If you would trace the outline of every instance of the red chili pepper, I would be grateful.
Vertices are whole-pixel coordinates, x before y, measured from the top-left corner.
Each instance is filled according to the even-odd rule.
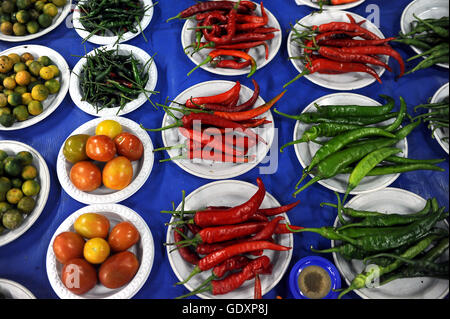
[[[286,91],[283,91],[275,97],[268,102],[256,108],[245,111],[239,112],[232,112],[234,113],[226,112],[214,112],[213,114],[222,118],[234,121],[245,121],[256,117],[267,112],[272,106],[282,98]]]
[[[246,127],[251,128],[259,127],[259,126],[272,123],[272,121],[268,121],[264,116],[263,118],[253,119],[248,120],[240,122],[240,123]]]
[[[199,211],[195,213],[193,220],[195,224],[201,227],[212,226],[232,225],[245,222],[255,214],[262,202],[265,196],[266,191],[265,190],[264,184],[259,176],[257,179],[258,189],[256,193],[246,202],[242,204],[227,210],[210,212],[211,211]]]
[[[201,285],[200,287],[185,295],[178,297],[178,299],[209,291],[214,295],[220,295],[228,293],[241,287],[244,282],[253,278],[257,274],[266,273],[271,272],[271,266],[270,259],[266,256],[262,256],[250,261],[240,272],[235,272],[229,275],[223,279],[217,280],[212,280],[210,284],[205,285]]]
[[[239,31],[243,31],[252,30],[258,28],[263,27],[266,25],[267,25],[269,19],[265,11],[263,4],[263,2],[262,1],[260,5],[261,7],[261,12],[262,16],[260,21],[256,21],[246,22],[242,24],[238,24],[236,27],[236,30]]]
[[[360,54],[348,53],[344,53],[339,51],[334,48],[327,47],[325,46],[321,46],[318,51],[319,54],[324,57],[335,61],[346,62],[357,62],[375,65],[380,66],[386,69],[391,72],[392,70],[387,64],[380,60],[372,57],[368,55]]]
[[[349,22],[329,22],[331,23],[322,24],[318,26],[316,25],[312,27],[312,30],[321,33],[332,31],[340,30],[343,31],[360,32],[362,33],[361,37],[365,39],[372,40],[377,40],[381,38],[372,32],[356,24]]]
[[[216,11],[211,11],[199,13],[195,15],[195,19],[198,21],[202,21],[206,19],[208,16],[212,15],[218,19],[222,22],[226,22],[226,20],[225,11],[221,10],[214,10]],[[238,16],[240,16],[239,14]]]
[[[189,263],[195,265],[197,265],[200,259],[199,256],[188,247],[182,246],[182,244],[180,244],[184,239],[181,234],[182,232],[184,235],[184,229],[181,227],[177,227],[174,231],[174,241],[178,248],[178,250],[182,258]]]
[[[220,138],[220,139],[212,137],[211,135],[202,134],[202,132],[191,129],[187,129],[180,126],[179,131],[180,133],[189,140],[192,140],[194,146],[196,144],[202,146],[206,146],[210,148],[214,151],[231,155],[236,156],[244,156],[245,154],[241,151],[235,149],[226,143],[224,139]]]
[[[216,57],[223,56],[232,56],[241,58],[245,60],[250,60],[251,62],[251,68],[250,73],[246,77],[250,77],[256,72],[257,68],[257,67],[255,59],[246,53],[241,51],[235,50],[229,50],[218,49],[214,50],[209,53],[207,58],[194,68],[188,73],[188,76],[194,71],[198,68],[208,63],[213,61]]]
[[[363,35],[363,33],[361,32],[346,31],[338,30],[334,30],[332,31],[326,32],[315,35],[313,36],[315,44],[322,44],[323,41],[326,41],[334,39],[350,38],[359,37]]]
[[[400,54],[389,46],[385,45],[386,46],[370,46],[342,48],[337,49],[341,52],[353,54],[380,55],[387,55],[395,59],[399,63],[400,67],[400,72],[399,77],[403,76],[405,69],[405,64],[403,59]]]
[[[207,2],[200,2],[194,5],[193,5],[182,11],[176,16],[169,18],[167,22],[174,19],[188,18],[202,12],[208,11],[221,10],[232,10],[236,4],[236,3],[229,1],[209,1]],[[246,1],[242,1],[237,8],[238,12],[249,12],[250,6]]]
[[[295,207],[300,203],[300,201],[296,201],[296,202],[286,205],[274,208],[258,209],[258,212],[260,212],[264,214],[266,216],[272,216],[288,212],[289,211]]]
[[[269,221],[268,217],[263,214],[262,214],[258,212],[256,213],[249,219],[250,221],[267,222]]]
[[[279,223],[277,226],[276,231],[275,229],[275,234],[288,234],[293,232],[287,228],[286,224]],[[299,230],[304,228],[304,227],[292,225],[289,225],[289,227],[293,230]]]
[[[257,275],[256,273],[255,278],[254,295],[254,299],[262,299],[262,290],[261,281],[258,273]]]
[[[236,81],[235,85],[230,89],[227,91],[213,96],[199,97],[192,97],[185,102],[185,106],[190,108],[194,108],[197,106],[194,104],[204,104],[209,103],[224,104],[228,103],[234,99],[237,95],[239,98],[240,89],[241,91],[241,83],[238,81]]]
[[[251,61],[238,62],[234,60],[230,59],[225,59],[217,61],[214,65],[216,67],[223,68],[238,69],[242,69],[247,67],[251,65]]]
[[[279,29],[271,27],[266,27],[264,28],[257,28],[253,30],[252,29],[252,33],[259,34],[264,34],[277,32],[281,31]]]
[[[193,235],[196,235],[201,229],[202,228],[198,226],[193,224],[186,224],[188,229],[190,230]]]
[[[252,260],[248,258],[248,257],[240,255],[236,256],[234,256],[226,260],[222,263],[218,265],[213,268],[212,273],[215,278],[212,279],[217,279],[223,277],[226,273],[230,271],[242,269],[244,267]]]
[[[373,46],[382,45],[393,40],[395,40],[395,37],[391,37],[389,38],[377,40],[368,40],[346,39],[332,39],[321,42],[319,44],[326,46],[341,47],[354,47],[369,46]]]
[[[285,217],[279,216],[267,223],[267,224],[261,231],[256,234],[251,239],[252,241],[267,240],[271,238],[277,228],[280,221],[285,219],[283,218]]]
[[[233,131],[226,129],[220,130],[222,129],[214,128],[208,128],[204,130],[203,129],[203,134],[212,136],[217,135],[223,135],[223,140],[226,144],[245,149],[249,149],[257,144],[257,142],[255,139],[244,136],[236,135]]]
[[[242,156],[235,156],[222,153],[218,152],[211,152],[208,150],[206,151],[202,148],[198,148],[190,149],[190,148],[186,150],[186,154],[184,154],[166,159],[160,160],[160,162],[164,162],[178,160],[187,159],[191,160],[196,159],[211,161],[229,163],[248,163],[254,157]]]
[[[236,22],[237,11],[233,9],[232,8],[227,17],[228,23],[227,21],[226,28],[226,34],[219,37],[217,36],[212,35],[208,32],[204,33],[206,41],[211,41],[217,44],[225,44],[229,43],[234,36],[236,32],[237,27]]]
[[[381,80],[378,75],[373,69],[366,65],[361,63],[347,62],[340,62],[322,58],[318,58],[311,61],[311,63],[306,63],[305,70],[295,77],[295,78],[284,85],[283,88],[285,88],[289,85],[305,75],[314,73],[335,74],[347,73],[356,72],[362,72],[367,73],[373,76],[377,81],[381,83]]]

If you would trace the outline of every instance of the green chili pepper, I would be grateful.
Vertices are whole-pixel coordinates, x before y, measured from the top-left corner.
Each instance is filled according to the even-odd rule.
[[[403,120],[407,113],[407,106],[405,101],[401,96],[400,99],[400,110],[396,119],[393,123],[383,128],[388,132],[391,132],[395,130],[400,126],[403,121]]]
[[[423,24],[432,30],[438,35],[443,38],[449,39],[449,30],[441,27],[437,25],[430,23],[419,18],[414,14],[413,13],[414,18],[416,18],[419,22]]]
[[[381,216],[385,214],[383,214],[378,212],[368,211],[355,210],[355,209],[348,207],[344,207],[343,209],[343,213],[347,216],[354,218],[363,218],[371,216]],[[339,207],[335,204],[329,203],[321,203],[320,205],[321,207],[326,206],[328,206],[336,208]]]
[[[416,163],[414,164],[404,164],[388,166],[382,166],[373,168],[366,176],[376,176],[394,174],[409,172],[419,170],[425,170],[440,171],[442,172],[446,170],[440,167],[431,164],[423,163]],[[349,174],[354,169],[346,167],[339,172],[342,174]]]

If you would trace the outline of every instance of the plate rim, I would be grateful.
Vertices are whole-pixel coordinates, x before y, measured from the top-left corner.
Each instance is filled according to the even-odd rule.
[[[2,283],[4,284],[12,286],[16,289],[20,290],[31,299],[37,299],[35,295],[27,288],[21,284],[15,281],[8,279],[4,278],[0,278],[0,286]]]
[[[182,166],[182,161],[172,161],[183,170],[191,175],[210,180],[224,180],[234,178],[242,175],[257,167],[261,163],[264,158],[263,158],[258,162],[252,164],[254,165],[248,165],[248,167],[242,171],[231,174],[224,175],[218,178],[211,174],[205,174],[196,172],[191,170],[183,165]],[[186,89],[179,94],[177,96],[173,101],[177,101],[179,97],[196,88],[203,85],[212,85],[220,83],[226,83],[235,84],[237,81],[225,80],[210,80],[206,81],[200,82]],[[263,146],[266,148],[265,157],[272,147],[275,136],[275,127],[273,115],[270,109],[265,114],[269,114],[268,120],[272,121],[267,129],[273,131],[267,145]],[[161,135],[164,147],[168,147],[167,137],[166,139],[165,131],[161,131]],[[161,125],[164,126],[167,120],[168,116],[167,114],[164,114]],[[241,90],[243,86],[254,93],[254,90],[241,83]],[[259,97],[266,103],[264,99],[260,95]],[[235,163],[236,165],[240,165],[239,163]]]
[[[422,201],[425,205],[426,201],[423,197],[410,191],[403,189],[395,187],[387,187],[379,191],[397,192],[401,193],[405,195],[414,197]],[[349,279],[342,273],[341,269],[341,265],[337,257],[337,252],[332,252],[334,262],[339,271],[341,275],[344,279],[347,285],[351,285]],[[362,196],[370,195],[369,194],[360,194],[350,199],[343,207],[350,207],[353,202],[357,200]],[[363,292],[362,293],[360,288],[356,290],[353,290],[357,295],[364,299],[373,299]],[[441,295],[436,299],[442,299],[449,294],[449,288],[447,285],[447,290]],[[339,218],[337,216],[333,225],[335,226],[339,223]],[[334,247],[335,245],[335,240],[331,240],[331,246]],[[447,226],[448,228],[448,222],[444,221]]]
[[[41,31],[34,34],[30,34],[25,36],[7,36],[0,33],[0,41],[11,42],[23,42],[33,40],[45,35],[55,29],[65,20],[72,9],[72,0],[69,0],[63,8],[62,8],[60,16],[56,19],[55,23]]]
[[[81,90],[79,86],[79,80],[78,76],[75,72],[80,71],[86,63],[84,59],[87,56],[93,55],[97,50],[117,48],[121,50],[132,52],[137,52],[139,57],[147,58],[150,59],[151,57],[147,52],[140,48],[129,44],[120,43],[116,45],[110,44],[94,48],[83,56],[76,64],[70,72],[70,80],[69,94],[74,104],[82,111],[90,115],[97,117],[122,116],[130,113],[138,109],[145,104],[147,100],[144,94],[140,93],[136,99],[127,103],[120,112],[118,115],[116,111],[119,107],[108,109],[104,109],[97,113],[94,106],[88,102],[81,100]],[[145,89],[150,90],[155,90],[158,80],[158,70],[154,58],[148,71],[149,75],[154,75],[154,77],[149,77]]]
[[[353,8],[362,4],[366,1],[364,0],[359,0],[359,1],[352,3],[340,5],[331,6],[329,5],[324,5],[323,8],[325,10],[344,10],[348,9]],[[307,0],[297,0],[302,4],[312,8],[318,9],[321,7],[320,6]]]
[[[32,117],[22,122],[16,122],[10,127],[5,127],[0,124],[0,131],[12,131],[24,129],[34,125],[42,121],[51,115],[62,103],[66,97],[69,90],[70,82],[70,69],[64,57],[60,53],[53,49],[49,47],[37,44],[24,44],[8,48],[0,53],[2,55],[7,52],[16,50],[21,49],[26,49],[31,48],[32,50],[39,51],[44,50],[44,52],[50,53],[55,56],[65,64],[61,65],[57,65],[60,70],[60,75],[61,79],[60,82],[63,82],[59,92],[56,94],[54,102],[45,109],[41,114]]]
[[[59,225],[54,232],[49,242],[46,254],[45,264],[47,277],[53,290],[58,296],[60,299],[66,297],[60,294],[63,292],[56,288],[58,286],[51,274],[50,259],[55,257],[52,249],[52,245],[56,236],[65,230],[60,229],[61,227],[75,216],[88,212],[94,211],[101,214],[108,208],[108,212],[115,213],[122,216],[118,211],[124,210],[131,215],[134,215],[139,222],[140,225],[144,230],[149,240],[145,242],[149,249],[148,254],[145,258],[149,258],[150,261],[148,269],[141,269],[142,260],[140,261],[140,266],[138,271],[132,280],[136,277],[141,270],[144,272],[143,280],[137,285],[135,290],[128,293],[126,298],[130,299],[137,294],[147,281],[153,267],[155,256],[155,247],[153,235],[148,225],[141,215],[131,208],[121,204],[113,203],[107,204],[95,204],[84,206],[68,215]],[[67,290],[68,295],[73,299],[90,299],[88,298],[83,298],[83,296],[74,294]],[[99,298],[102,299],[112,299],[117,298],[117,295],[123,292],[119,291],[106,298]],[[143,253],[142,259],[145,257]],[[55,260],[55,264],[59,263]],[[126,289],[126,286],[121,289]],[[127,285],[132,282],[131,280]]]
[[[257,71],[263,68],[271,62],[278,54],[280,50],[283,39],[282,29],[280,24],[278,20],[272,12],[265,7],[264,8],[270,20],[272,17],[276,25],[272,27],[279,29],[278,30],[275,36],[271,41],[278,37],[279,37],[279,43],[276,48],[273,52],[273,55],[269,55],[269,58],[262,63],[261,65],[257,66]],[[206,65],[199,67],[207,72],[218,75],[227,76],[235,76],[244,75],[249,73],[249,67],[240,70],[213,68]],[[184,37],[186,30],[189,26],[190,21],[188,19],[183,25],[180,36],[181,40],[181,44],[183,49],[190,44],[184,43]],[[190,54],[187,54],[188,58],[196,67],[197,63]],[[260,8],[260,4],[256,2],[252,1],[256,4],[258,9]]]
[[[142,0],[144,5],[147,4],[152,6],[149,10],[148,16],[144,15],[142,21],[145,21],[145,23],[141,24],[142,32],[133,33],[129,31],[124,34],[121,40],[117,43],[123,43],[128,41],[134,38],[143,33],[150,23],[153,17],[154,13],[154,5],[152,0]],[[73,23],[76,33],[83,39],[89,35],[89,32],[78,28],[83,27],[79,19],[80,16],[79,3],[87,0],[82,0],[77,3],[74,11],[73,18]],[[116,36],[108,37],[102,36],[94,35],[86,41],[98,45],[108,45],[113,44],[117,41],[118,37]]]
[[[71,132],[66,138],[59,149],[56,162],[56,170],[57,176],[63,190],[73,199],[79,202],[87,205],[102,204],[117,204],[129,198],[141,189],[149,177],[153,169],[154,163],[153,143],[151,137],[145,132],[139,134],[140,126],[132,120],[125,117],[118,116],[116,117],[98,117],[84,123]],[[148,157],[148,160],[144,160],[140,171],[135,177],[133,181],[124,189],[108,194],[103,195],[91,194],[77,190],[71,183],[69,178],[67,178],[66,167],[66,161],[63,154],[64,143],[69,137],[75,134],[79,134],[84,130],[94,127],[100,122],[109,119],[115,120],[122,125],[130,126],[135,128],[132,133],[142,137],[147,136],[148,147],[144,151],[144,156]],[[138,178],[139,180],[133,190],[129,188]]]
[[[364,75],[365,79],[359,80],[360,84],[349,87],[341,87],[337,85],[333,84],[324,84],[319,80],[315,79],[314,74],[310,75],[304,75],[304,77],[314,84],[324,88],[329,89],[340,91],[352,91],[364,88],[376,82],[376,79],[369,75]],[[351,14],[354,18],[366,21],[366,24],[370,25],[374,29],[375,33],[379,33],[381,38],[385,38],[385,36],[381,30],[374,24],[370,21],[363,17],[355,13],[342,10],[329,10],[319,13],[323,15],[330,14]],[[288,57],[293,57],[293,47],[291,39],[293,35],[293,31],[291,30],[288,35],[286,42]],[[311,17],[311,15],[306,15],[294,25],[295,29],[298,23],[305,24],[305,20]],[[290,59],[291,63],[298,72],[304,71],[296,64],[296,60]],[[385,72],[387,70],[383,68],[378,68],[381,70],[377,73],[380,79]],[[386,62],[389,62],[389,57],[386,57]]]
[[[447,82],[438,89],[434,94],[430,102],[431,103],[435,103],[438,101],[437,100],[442,92],[449,89],[449,82]],[[434,131],[433,135],[438,142],[439,144],[444,150],[448,155],[449,153],[449,143],[445,144],[445,142],[438,136],[437,131]]]
[[[10,144],[17,147],[25,149],[36,155],[38,161],[41,166],[42,164],[43,172],[39,171],[39,177],[41,189],[39,196],[43,196],[40,207],[37,212],[33,210],[34,211],[30,214],[34,216],[29,216],[24,220],[31,218],[31,222],[26,225],[23,229],[16,233],[8,240],[2,241],[2,237],[0,235],[0,247],[8,244],[14,241],[20,237],[30,229],[40,216],[44,210],[46,206],[50,192],[51,186],[50,172],[47,164],[43,156],[34,148],[24,143],[13,140],[0,140],[0,146],[3,144]],[[16,230],[12,230],[13,232]]]
[[[307,111],[317,103],[326,98],[337,96],[347,95],[351,95],[357,97],[363,98],[374,103],[374,107],[377,106],[381,106],[382,104],[375,100],[371,98],[364,95],[351,92],[338,92],[325,95],[318,98],[305,107],[302,112],[303,113]],[[364,190],[353,190],[348,194],[355,195],[364,194],[380,190],[386,188],[397,180],[401,174],[397,173],[398,174],[389,174],[393,176],[384,183],[378,187],[374,189]],[[345,190],[341,190],[335,187],[328,185],[325,181],[327,180],[321,180],[317,182],[322,186],[332,191],[335,191],[339,193],[345,193]],[[302,167],[305,168],[306,166],[301,157],[300,146],[298,143],[294,148],[297,159]],[[298,130],[300,125],[302,125],[301,121],[296,121],[293,133],[293,140],[297,139],[296,134]],[[409,150],[408,145],[407,138],[404,138],[403,140],[405,144],[405,149],[403,153],[406,158]],[[311,174],[308,175],[311,177]]]
[[[252,188],[256,190],[259,188],[255,185],[245,181],[239,180],[228,179],[224,180],[220,180],[211,182],[201,186],[194,190],[184,198],[186,202],[192,197],[202,191],[206,189],[217,185],[230,183],[231,184],[237,184]],[[281,273],[282,274],[278,279],[273,281],[266,290],[267,291],[262,290],[262,295],[266,294],[274,288],[285,276],[291,262],[293,254],[294,246],[294,238],[293,233],[289,233],[291,234],[287,234],[289,239],[288,239],[292,246],[290,250],[284,252],[288,254],[285,263],[284,268]],[[177,278],[181,281],[183,280],[180,275],[178,271],[175,271],[174,263],[169,252],[170,248],[168,245],[166,248],[167,256],[173,272]],[[265,196],[269,197],[268,198],[279,206],[282,206],[277,199],[270,193],[266,191]],[[170,237],[172,226],[168,226],[166,233],[166,242],[170,241]],[[199,298],[204,299],[218,299],[212,296],[212,298],[202,293],[196,294]],[[290,223],[289,218],[286,213],[279,215],[285,218],[286,223]],[[172,222],[175,218],[172,216],[169,222]],[[184,286],[186,289],[191,291],[185,284]],[[181,206],[181,202],[177,208],[178,210]]]

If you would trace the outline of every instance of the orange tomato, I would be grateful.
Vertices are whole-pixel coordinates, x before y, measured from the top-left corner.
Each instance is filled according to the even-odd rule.
[[[113,159],[116,154],[116,147],[113,140],[109,137],[105,135],[96,135],[88,138],[86,145],[86,155],[90,158],[96,161],[105,162],[109,161],[109,160]]]
[[[92,238],[87,241],[84,246],[83,255],[85,259],[89,262],[93,264],[100,264],[104,262],[108,257],[110,253],[110,248],[108,243],[105,239],[101,238]]]
[[[73,165],[70,171],[70,179],[74,186],[81,191],[90,192],[100,187],[102,179],[101,178],[101,171],[96,165],[91,162],[87,161],[80,161]]]
[[[139,268],[139,262],[135,255],[131,252],[127,251],[125,251],[115,254],[110,257],[100,266],[99,273],[99,280],[105,287],[113,289],[118,288],[130,282],[137,272]]]
[[[103,184],[108,188],[116,190],[121,190],[128,186],[131,182],[133,177],[133,168],[131,162],[125,156],[119,156],[106,163],[102,173]]]
[[[56,258],[59,262],[63,264],[70,260],[70,259],[82,257],[83,255],[83,250],[85,242],[83,238],[77,233],[70,231],[61,233],[55,237],[53,244],[53,250]]]
[[[80,295],[85,293],[90,290],[96,285],[98,281],[97,276],[97,272],[95,268],[85,260],[81,258],[75,258],[70,260],[63,266],[62,273],[62,281],[66,288],[75,294]]]
[[[139,241],[140,235],[138,231],[134,225],[130,222],[124,221],[114,226],[110,233],[108,238],[108,242],[110,246],[113,251],[124,251],[131,247]]]
[[[110,224],[109,220],[105,216],[95,213],[86,213],[79,216],[76,220],[74,224],[74,228],[77,233],[86,238],[93,238],[97,237],[102,238],[106,238],[108,235]]]

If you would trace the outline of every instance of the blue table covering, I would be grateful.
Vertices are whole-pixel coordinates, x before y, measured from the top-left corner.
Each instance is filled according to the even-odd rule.
[[[65,193],[58,182],[56,171],[56,159],[60,147],[73,130],[93,118],[76,107],[68,94],[63,102],[54,113],[43,121],[20,131],[0,132],[0,139],[16,140],[30,145],[40,152],[47,162],[51,176],[51,188],[48,202],[42,214],[30,229],[18,239],[0,248],[0,278],[6,278],[23,284],[38,298],[57,298],[48,280],[46,270],[46,253],[52,235],[65,218],[83,206]],[[182,189],[188,193],[211,181],[190,175],[173,163],[161,163],[157,161],[167,154],[160,153],[155,156],[155,165],[145,185],[135,195],[120,203],[134,209],[143,217],[150,227],[155,242],[155,254],[153,267],[146,283],[134,298],[167,299],[186,293],[184,286],[173,287],[177,279],[168,261],[165,246],[167,214],[161,214],[160,210],[170,208],[170,201],[180,202]],[[174,98],[182,91],[200,82],[217,79],[239,80],[245,85],[252,87],[251,81],[244,76],[234,77],[217,76],[200,69],[187,78],[186,74],[194,66],[183,52],[180,39],[182,22],[165,23],[166,19],[175,15],[195,1],[160,0],[156,7],[152,21],[145,31],[148,43],[140,35],[126,43],[145,49],[150,55],[156,54],[155,59],[159,74],[156,90],[161,92],[152,100],[163,103],[166,97]],[[266,0],[263,5],[277,17],[282,29],[283,42],[279,52],[272,62],[256,73],[254,77],[261,86],[261,95],[266,101],[279,93],[282,85],[295,76],[297,72],[289,60],[286,47],[289,25],[312,12],[310,7],[296,5],[294,0]],[[448,79],[448,69],[434,67],[394,81],[399,66],[392,62],[394,73],[386,72],[382,77],[383,85],[376,83],[355,92],[382,102],[378,95],[386,94],[397,98],[405,97],[410,113],[415,105],[426,102]],[[261,176],[268,191],[283,204],[292,202],[292,190],[302,170],[292,147],[280,155],[276,174],[260,175],[258,167],[235,179],[255,183],[256,177]],[[330,225],[335,221],[335,210],[328,208],[320,208],[319,204],[324,201],[336,202],[334,193],[317,183],[300,194],[301,204],[288,215],[293,224],[311,227]],[[440,205],[449,206],[448,169],[448,160],[440,165],[446,172],[419,171],[402,174],[391,186],[408,190],[425,198],[436,197]],[[70,14],[65,22],[45,36],[27,43],[47,46],[59,52],[73,69],[82,54],[97,47],[91,43],[81,44],[81,39],[72,27]],[[369,0],[350,11],[365,17],[374,16],[379,18],[381,30],[386,37],[398,35],[401,13],[410,0],[385,1],[379,0]],[[293,256],[288,271],[276,287],[266,294],[263,298],[291,298],[288,285],[288,272],[299,259],[312,254],[308,247],[328,248],[331,242],[315,234],[294,234]],[[304,107],[317,98],[337,91],[325,89],[310,82],[305,78],[292,85],[277,107],[285,113],[301,112]],[[449,158],[435,140],[431,139],[429,130],[423,124],[408,137],[410,158]],[[148,127],[159,127],[164,113],[157,111],[147,102],[143,107],[125,116]],[[279,131],[278,145],[291,141],[295,122],[275,115],[275,124]],[[149,133],[155,147],[163,146],[160,133]],[[407,46],[395,46],[405,58],[412,55],[413,51]],[[14,44],[0,41],[0,51],[25,43]],[[354,292],[344,298],[360,298]],[[333,260],[330,253],[326,258]]]

